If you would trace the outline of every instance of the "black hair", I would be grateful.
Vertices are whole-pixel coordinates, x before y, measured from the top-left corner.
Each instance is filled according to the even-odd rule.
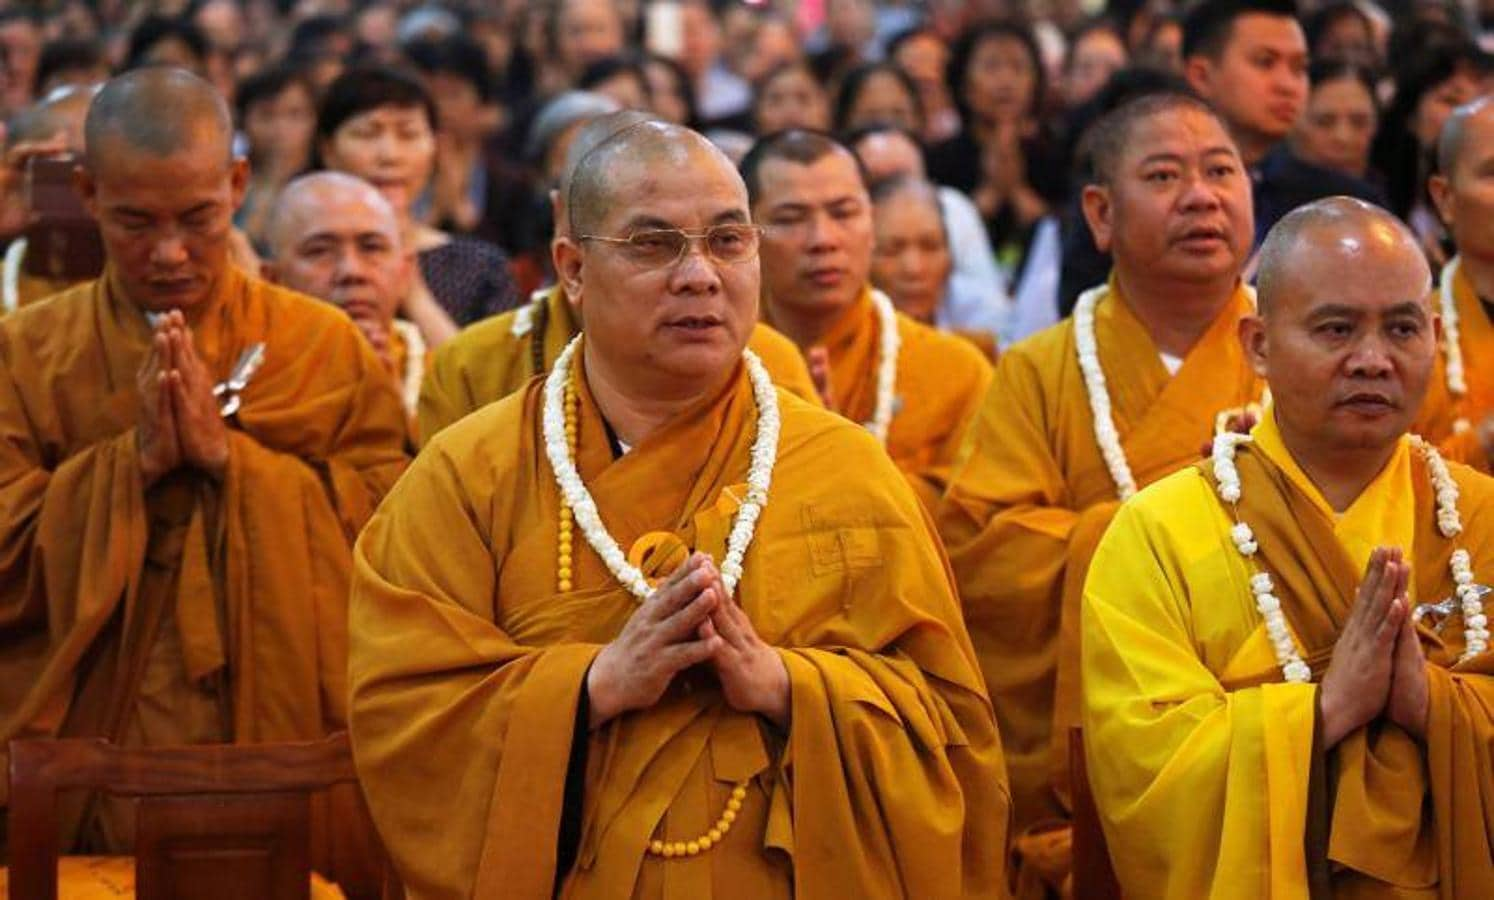
[[[676,88],[686,107],[686,120],[682,124],[693,128],[697,122],[698,114],[691,78],[688,73],[677,60],[657,54],[650,53],[643,56],[640,61],[640,66],[645,72],[649,66],[659,66],[669,71],[675,82]]]
[[[792,128],[770,134],[757,140],[739,164],[739,170],[748,192],[749,204],[755,204],[762,194],[760,171],[763,164],[771,160],[779,159],[803,165],[810,165],[838,151],[846,153],[853,161],[863,186],[867,186],[869,179],[865,168],[855,153],[847,146],[828,134],[808,129]]]
[[[610,56],[591,63],[584,69],[576,85],[577,89],[591,92],[596,86],[621,75],[632,75],[641,85],[646,99],[652,96],[646,73],[640,60],[631,56]]]
[[[301,87],[315,103],[315,91],[304,70],[294,65],[284,64],[263,69],[248,76],[239,82],[234,98],[235,119],[242,126],[251,108],[261,103],[275,99],[294,87]]]
[[[108,71],[108,62],[102,48],[97,42],[84,39],[61,39],[45,43],[41,50],[33,83],[33,94],[39,98],[47,81],[57,73],[72,69],[100,68]]]
[[[314,57],[332,53],[326,45],[330,40],[347,34],[346,24],[341,17],[329,15],[311,16],[299,22],[292,29],[286,54],[290,58]]]
[[[1373,25],[1367,14],[1354,3],[1347,0],[1336,0],[1319,9],[1307,18],[1303,25],[1310,54],[1316,59],[1320,53],[1318,44],[1322,37],[1339,21],[1352,18],[1358,20],[1369,35],[1373,36]]]
[[[1203,0],[1183,18],[1182,57],[1186,59],[1197,56],[1218,60],[1230,40],[1235,20],[1246,15],[1260,15],[1296,18],[1298,13],[1295,0]]]
[[[1373,74],[1362,65],[1329,58],[1314,61],[1309,65],[1308,74],[1310,85],[1314,88],[1326,83],[1345,79],[1357,81],[1368,91],[1372,104],[1378,112],[1379,102],[1376,93],[1376,82]]]
[[[430,95],[415,76],[399,69],[387,66],[361,66],[346,70],[328,86],[318,109],[316,135],[318,142],[328,139],[349,119],[382,107],[419,108],[424,112],[432,131],[436,130],[438,123],[436,108]]]
[[[968,69],[981,45],[989,41],[1001,39],[1014,40],[1021,44],[1029,57],[1034,73],[1035,84],[1028,113],[1035,116],[1046,95],[1046,74],[1039,47],[1030,28],[1015,21],[997,20],[976,24],[966,31],[953,46],[946,71],[946,82],[953,102],[968,131],[972,117],[972,109],[966,97],[966,85]]]
[[[142,19],[130,34],[124,70],[133,69],[145,64],[146,58],[157,45],[168,40],[181,41],[200,64],[204,64],[209,54],[209,44],[203,32],[188,19],[162,16],[153,14]]]
[[[425,74],[447,74],[460,78],[472,86],[482,102],[486,103],[495,97],[495,87],[485,52],[474,40],[464,35],[453,35],[445,38],[424,38],[412,42],[403,48],[406,57],[414,68]]]
[[[1114,36],[1125,50],[1128,58],[1131,52],[1120,24],[1110,17],[1102,15],[1088,19],[1073,29],[1067,36],[1067,45],[1062,68],[1065,74],[1072,69],[1078,47],[1085,38],[1093,34],[1104,32]]]
[[[836,131],[843,131],[848,125],[849,117],[861,92],[872,78],[878,75],[887,75],[895,80],[911,99],[916,122],[921,126],[926,116],[917,86],[905,70],[891,62],[875,62],[858,65],[847,72],[841,80],[832,109],[832,122]]]
[[[1218,115],[1206,102],[1192,93],[1164,90],[1134,96],[1102,115],[1089,126],[1081,142],[1080,155],[1086,160],[1087,180],[1094,184],[1108,184],[1114,178],[1117,166],[1130,143],[1136,126],[1146,119],[1187,109],[1196,111],[1217,119]]]

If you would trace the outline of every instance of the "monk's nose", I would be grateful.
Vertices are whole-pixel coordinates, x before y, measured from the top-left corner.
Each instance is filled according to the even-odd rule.
[[[179,265],[186,262],[188,257],[185,244],[180,237],[174,235],[160,240],[154,244],[152,254],[152,262],[158,265],[167,266]]]

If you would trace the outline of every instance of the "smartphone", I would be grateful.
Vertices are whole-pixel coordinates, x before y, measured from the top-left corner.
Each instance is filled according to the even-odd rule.
[[[23,266],[27,274],[59,281],[79,282],[98,277],[103,272],[104,252],[97,224],[87,211],[74,185],[73,174],[78,159],[71,155],[48,157],[33,157],[27,161],[25,194],[31,217],[25,232],[27,243]]]

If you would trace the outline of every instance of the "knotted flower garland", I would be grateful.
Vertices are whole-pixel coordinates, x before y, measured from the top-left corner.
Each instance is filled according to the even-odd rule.
[[[1449,393],[1455,398],[1460,399],[1466,396],[1467,390],[1463,358],[1460,341],[1459,318],[1454,290],[1454,283],[1460,264],[1460,256],[1455,256],[1442,268],[1439,287],[1440,299],[1440,311],[1443,328],[1443,349],[1445,361],[1445,378]],[[1466,431],[1472,426],[1466,417],[1458,417],[1453,426],[1455,432]]]
[[[890,299],[880,290],[872,289],[871,301],[879,319],[879,357],[876,378],[876,398],[872,421],[866,424],[867,428],[885,447],[894,413],[895,394],[900,346],[900,337],[897,326],[896,311]]]

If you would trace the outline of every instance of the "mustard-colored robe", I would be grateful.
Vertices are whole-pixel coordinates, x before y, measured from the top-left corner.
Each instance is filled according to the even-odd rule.
[[[962,446],[954,475],[935,516],[956,574],[966,619],[998,717],[1012,782],[1018,830],[1043,829],[1066,818],[1067,723],[1077,719],[1077,618],[1079,595],[1090,554],[1118,505],[1117,488],[1099,450],[1087,393],[1078,363],[1073,321],[1069,319],[1011,347],[998,362],[996,377]],[[1241,287],[1185,359],[1177,375],[1170,376],[1149,333],[1122,300],[1112,280],[1110,295],[1097,305],[1094,330],[1120,440],[1137,484],[1146,485],[1198,459],[1214,428],[1217,413],[1255,401],[1261,389],[1236,338],[1236,322],[1254,308],[1246,290]],[[1060,850],[1054,869],[1067,869],[1066,851]]]
[[[346,604],[353,538],[405,465],[404,418],[397,393],[353,324],[339,310],[229,269],[193,329],[198,351],[217,379],[225,378],[243,348],[261,340],[268,346],[265,362],[242,395],[242,406],[229,432],[230,456],[223,482],[183,467],[143,490],[137,446],[138,394],[135,377],[148,351],[151,331],[143,314],[104,276],[0,319],[0,648],[0,741],[23,736],[105,736],[134,746],[229,740],[249,742],[316,738],[344,726],[346,717]]]
[[[1494,325],[1462,266],[1456,270],[1453,287],[1466,392],[1462,397],[1453,395],[1447,384],[1446,355],[1440,343],[1437,359],[1421,411],[1412,431],[1438,444],[1447,458],[1462,462],[1486,473],[1490,471],[1489,458],[1477,439],[1477,427],[1488,417],[1494,414]]]
[[[418,403],[419,432],[422,444],[443,428],[479,408],[518,391],[533,375],[547,373],[560,353],[581,329],[562,290],[555,286],[535,293],[529,304],[471,325],[434,351],[421,388]],[[759,355],[775,384],[818,406],[820,401],[804,361],[791,341],[767,326],[756,324],[747,346]]]
[[[1008,805],[999,739],[938,543],[915,497],[867,433],[780,390],[782,434],[771,486],[736,596],[764,640],[781,651],[791,680],[792,719],[788,734],[726,706],[708,666],[680,675],[655,707],[620,716],[589,735],[576,866],[563,880],[563,898],[1003,897]],[[557,594],[558,491],[538,433],[543,381],[537,381],[439,433],[421,454],[358,540],[352,607],[352,734],[360,775],[384,839],[413,898],[548,896],[556,879],[558,830],[584,675],[603,644],[614,639],[637,605],[576,531],[573,591]],[[723,388],[615,460],[590,391],[580,388],[578,467],[611,534],[650,577],[668,573],[694,548],[721,559],[745,480],[756,419],[750,387],[740,366]],[[650,839],[691,840],[716,821],[734,783],[750,784],[742,813],[722,844],[695,858],[670,860],[644,855]]]
[[[1362,728],[1328,751],[1323,771],[1314,772],[1315,694],[1371,551],[1380,544],[1402,546],[1412,563],[1411,603],[1437,602],[1453,594],[1448,558],[1457,546],[1469,550],[1476,582],[1494,581],[1494,482],[1453,463],[1464,533],[1449,541],[1436,529],[1435,498],[1423,461],[1404,442],[1378,477],[1343,514],[1335,514],[1285,448],[1273,419],[1266,419],[1237,457],[1243,487],[1238,518],[1251,526],[1261,549],[1247,564],[1228,534],[1233,521],[1204,466],[1184,470],[1150,487],[1122,508],[1095,555],[1085,590],[1083,614],[1083,716],[1088,772],[1114,864],[1127,896],[1167,898],[1307,898],[1310,869],[1325,873],[1325,897],[1494,897],[1494,653],[1460,663],[1464,624],[1460,610],[1436,628],[1426,619],[1418,631],[1428,662],[1431,703],[1426,746],[1383,719]],[[1313,670],[1313,684],[1286,684],[1248,582],[1257,570],[1270,574],[1300,654]]]
[[[945,486],[960,441],[991,381],[992,367],[983,354],[965,338],[939,331],[898,312],[896,317],[900,342],[892,419],[888,430],[887,451],[928,508],[932,509]],[[829,356],[833,397],[842,415],[860,424],[870,424],[875,412],[880,354],[880,322],[868,287],[821,340]]]

